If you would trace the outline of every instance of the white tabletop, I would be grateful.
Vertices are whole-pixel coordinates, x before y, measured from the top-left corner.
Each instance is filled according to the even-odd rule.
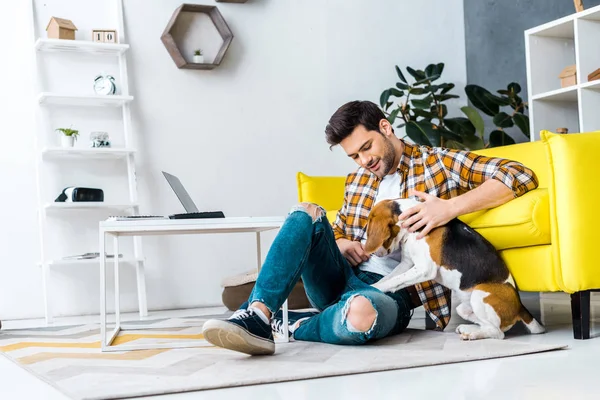
[[[106,220],[99,223],[101,231],[123,235],[134,234],[132,235],[175,233],[179,234],[188,233],[198,233],[259,232],[272,229],[280,228],[285,220],[285,217],[228,217],[226,218],[182,219],[136,219],[121,221]]]

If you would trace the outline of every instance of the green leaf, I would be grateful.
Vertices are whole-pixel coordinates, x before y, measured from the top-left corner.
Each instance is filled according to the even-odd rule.
[[[447,94],[443,94],[438,97],[438,100],[442,102],[442,101],[446,101],[446,100],[459,98],[461,97],[457,95]]]
[[[415,82],[415,85],[418,85],[434,81],[440,78],[440,75],[432,75],[432,76],[424,78]]]
[[[383,109],[384,106],[388,101],[391,94],[390,89],[387,89],[382,92],[380,96],[380,105]]]
[[[406,124],[407,123],[402,123],[396,126],[397,128],[401,128],[405,126]]]
[[[476,109],[468,106],[463,106],[465,107],[461,107],[461,111],[465,114],[474,127],[479,134],[481,138],[483,138],[485,126],[485,124],[481,116]]]
[[[441,117],[442,119],[445,118],[448,112],[447,107],[445,104],[441,104],[440,106],[442,110],[442,114]],[[431,107],[430,111],[435,114],[436,118],[440,118],[438,107],[434,105],[434,106]]]
[[[400,69],[396,64],[395,68],[398,76],[400,80],[406,84],[407,82],[407,81]]]
[[[421,95],[426,93],[426,90],[423,88],[412,88],[409,90],[410,94],[417,95]]]
[[[438,129],[436,130],[439,135],[449,140],[461,141],[462,137],[458,134],[442,127],[438,127]]]
[[[431,123],[426,121],[419,121],[417,122],[413,121],[409,121],[406,125],[406,133],[415,143],[423,145],[432,146],[432,143],[427,132],[432,133],[433,129]],[[438,136],[437,144],[438,142],[438,147],[440,141]]]
[[[450,149],[467,150],[469,149],[462,143],[458,141],[451,140],[447,140],[445,143],[445,147]]]
[[[422,80],[426,78],[424,71],[420,70],[414,70],[413,68],[409,67],[406,68],[410,75],[417,81]]]
[[[436,115],[424,109],[413,109],[413,113],[416,117],[420,117],[425,119],[430,120],[437,117],[436,116]]]
[[[463,117],[458,117],[454,118],[448,118],[444,119],[444,123],[447,128],[451,131],[461,136],[474,136],[476,131],[475,132],[475,127],[472,122],[468,119]]]
[[[397,81],[396,86],[400,89],[405,90],[409,90],[410,88],[410,86],[404,83],[398,82]]]
[[[525,136],[529,139],[530,139],[530,124],[529,117],[521,113],[517,113],[513,116],[513,120],[515,124]]]
[[[473,105],[474,106],[479,109],[486,114],[493,117],[499,112],[499,105],[490,99],[491,93],[485,89],[479,86],[475,85],[466,85],[465,90],[467,96]]]
[[[425,74],[427,78],[436,74],[436,65],[434,64],[429,64],[425,69]]]
[[[474,150],[481,149],[485,148],[485,144],[482,138],[478,136],[474,135],[470,136],[463,137],[463,143],[467,146],[469,150]]]
[[[498,93],[504,95],[508,96],[509,94],[510,96],[510,91],[506,90],[497,90]]]
[[[389,100],[385,105],[385,106],[384,110],[387,111],[389,107],[393,104],[393,102],[389,102]]]
[[[439,63],[436,65],[435,74],[440,75],[441,75],[444,69],[445,64],[443,63]]]
[[[393,111],[392,112],[387,118],[387,120],[391,123],[389,124],[393,124],[395,121],[399,112],[400,112],[400,108],[398,108]]]
[[[514,126],[514,124],[511,116],[504,112],[499,112],[498,114],[494,116],[493,121],[495,125],[501,128],[508,128]]]
[[[445,94],[447,93],[455,87],[455,84],[451,83],[445,83],[443,84],[438,85],[438,86],[443,89],[441,93],[441,94]]]
[[[396,97],[402,97],[404,96],[404,92],[395,88],[391,88],[389,89],[391,94],[392,95]]]
[[[507,106],[511,104],[511,99],[508,97],[502,97],[491,94],[493,93],[487,92],[486,97],[491,101],[500,106]]]
[[[521,87],[518,83],[514,82],[513,82],[508,85],[508,91],[509,91],[515,94],[515,95],[521,92]]]
[[[428,96],[422,99],[412,99],[411,101],[414,108],[421,109],[430,109],[432,101],[432,99],[431,95]]]
[[[497,147],[507,145],[515,144],[515,140],[503,131],[499,130],[494,130],[496,131],[491,132],[489,140],[490,147]]]

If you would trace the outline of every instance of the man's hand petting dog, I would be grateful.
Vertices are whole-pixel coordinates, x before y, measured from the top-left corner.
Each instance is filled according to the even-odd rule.
[[[336,242],[342,254],[349,262],[353,267],[357,266],[361,263],[369,259],[369,256],[365,253],[364,248],[361,242],[340,238]]]
[[[416,191],[413,193],[423,201],[419,204],[408,209],[401,213],[398,220],[402,221],[402,228],[407,228],[410,233],[414,232],[423,227],[416,239],[421,239],[427,235],[434,228],[444,225],[457,216],[453,206],[453,202],[449,200],[444,200],[426,193]]]

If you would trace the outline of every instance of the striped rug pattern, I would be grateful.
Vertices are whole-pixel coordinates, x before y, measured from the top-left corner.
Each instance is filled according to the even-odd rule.
[[[414,330],[365,346],[339,346],[299,341],[278,345],[275,356],[252,357],[213,347],[127,351],[101,353],[100,348],[100,333],[98,324],[44,328],[28,330],[0,331],[0,353],[74,399],[111,399],[202,390],[380,371],[520,355],[560,349],[566,347],[561,345],[543,345],[520,342],[516,339],[461,342],[456,334]],[[199,344],[205,344],[201,334],[202,318],[172,318],[158,321],[143,321],[144,329],[123,331],[114,344],[137,343],[170,343],[181,341],[199,340]]]

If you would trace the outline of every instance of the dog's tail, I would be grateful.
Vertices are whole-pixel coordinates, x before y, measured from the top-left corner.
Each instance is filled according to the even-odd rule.
[[[520,309],[519,316],[523,322],[526,326],[530,333],[535,334],[540,334],[546,331],[543,325],[542,326],[522,304]]]

